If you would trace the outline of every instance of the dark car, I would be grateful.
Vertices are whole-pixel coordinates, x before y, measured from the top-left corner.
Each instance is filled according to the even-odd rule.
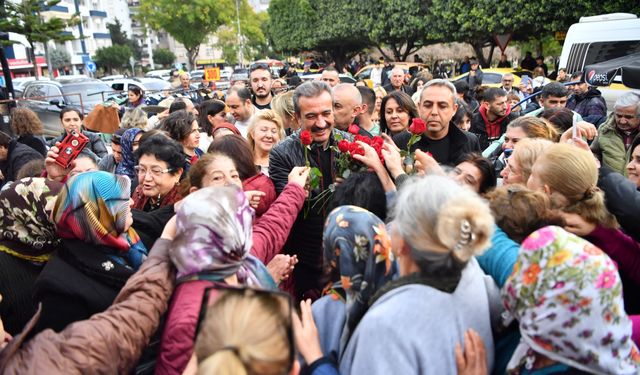
[[[102,104],[107,98],[113,94],[113,90],[107,83],[97,80],[84,77],[62,77],[55,80],[49,81],[40,80],[29,82],[25,85],[22,98],[19,102],[19,106],[28,108],[34,111],[43,123],[45,137],[59,136],[63,132],[59,116],[61,110],[68,105],[80,109],[86,115],[91,112],[97,104]]]

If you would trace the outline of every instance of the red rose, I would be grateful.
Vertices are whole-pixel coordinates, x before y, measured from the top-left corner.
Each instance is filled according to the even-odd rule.
[[[415,118],[412,122],[413,123],[409,126],[409,130],[412,134],[416,135],[420,135],[426,131],[426,125],[423,120],[419,118]]]
[[[384,141],[382,137],[378,136],[374,136],[372,139],[372,145],[382,147],[382,146],[384,143]]]
[[[346,140],[340,140],[338,143],[338,148],[340,152],[345,153],[349,151],[349,142]]]
[[[301,143],[305,146],[311,145],[312,141],[312,137],[310,131],[306,130],[305,130],[300,133],[300,139]]]
[[[359,132],[359,126],[355,124],[351,124],[348,128],[348,132],[352,134],[357,135]]]

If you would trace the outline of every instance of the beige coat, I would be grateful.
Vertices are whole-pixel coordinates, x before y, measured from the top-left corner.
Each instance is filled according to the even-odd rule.
[[[138,360],[142,351],[159,325],[160,316],[166,311],[169,299],[175,286],[175,274],[168,257],[169,240],[159,239],[155,244],[148,259],[144,262],[139,271],[130,278],[113,303],[106,311],[95,315],[87,320],[73,323],[58,334],[49,328],[24,344],[24,338],[37,321],[39,311],[20,334],[0,353],[0,374],[75,374],[80,373],[103,374],[122,374],[130,372]]]

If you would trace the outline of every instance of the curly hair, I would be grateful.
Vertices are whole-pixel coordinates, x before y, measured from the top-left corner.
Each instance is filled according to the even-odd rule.
[[[14,108],[11,112],[11,128],[14,134],[18,137],[28,135],[42,135],[44,131],[43,125],[35,112],[27,108]]]

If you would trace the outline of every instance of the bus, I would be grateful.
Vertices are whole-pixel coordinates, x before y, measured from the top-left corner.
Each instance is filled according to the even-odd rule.
[[[640,20],[637,15],[625,13],[614,13],[579,18],[579,22],[572,25],[567,32],[560,59],[559,68],[565,68],[568,75],[583,70],[585,66],[640,52]],[[598,88],[607,102],[608,109],[611,110],[617,98],[630,89],[621,84],[619,78],[610,86]]]

